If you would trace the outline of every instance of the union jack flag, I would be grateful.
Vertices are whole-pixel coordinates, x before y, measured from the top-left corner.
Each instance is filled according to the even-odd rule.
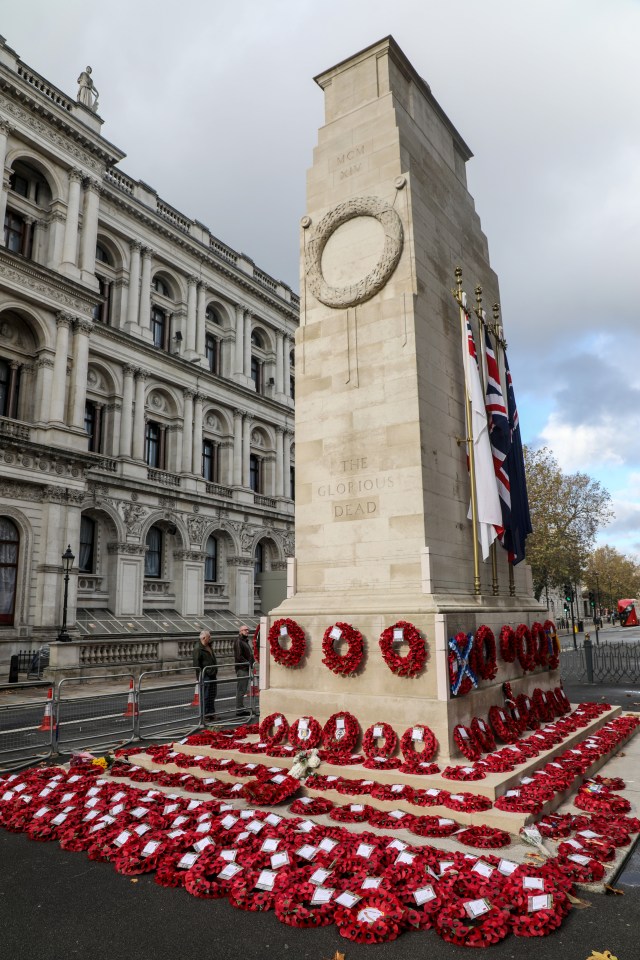
[[[487,414],[492,455],[502,514],[502,529],[497,532],[502,543],[505,530],[509,528],[511,517],[511,499],[510,482],[506,459],[511,446],[511,430],[502,391],[499,368],[488,329],[484,327],[486,368],[485,373],[485,402]]]
[[[524,458],[515,395],[507,358],[505,351],[505,366],[507,385],[507,402],[510,433],[510,445],[504,466],[510,479],[510,491],[511,505],[509,525],[501,539],[501,543],[508,551],[510,560],[514,565],[525,559],[526,545],[526,537],[532,532],[525,472]]]

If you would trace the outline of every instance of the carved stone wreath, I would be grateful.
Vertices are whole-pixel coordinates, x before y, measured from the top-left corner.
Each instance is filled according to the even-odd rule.
[[[403,247],[403,228],[399,215],[388,203],[376,197],[358,197],[340,204],[328,213],[315,225],[305,250],[307,282],[310,290],[318,300],[329,307],[342,308],[358,305],[370,299],[384,286],[397,266]],[[381,224],[385,237],[382,254],[374,268],[360,280],[355,283],[340,287],[329,286],[323,277],[321,265],[323,251],[332,234],[345,223],[357,217],[372,217]]]

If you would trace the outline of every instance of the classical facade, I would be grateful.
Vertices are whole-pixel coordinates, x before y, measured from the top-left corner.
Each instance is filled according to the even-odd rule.
[[[0,635],[0,662],[19,648],[56,638],[61,623],[64,581],[61,557],[69,543],[75,558],[69,579],[68,624],[77,635],[125,634],[145,617],[175,623],[251,617],[283,598],[286,558],[293,554],[293,341],[300,303],[293,292],[158,197],[146,184],[132,180],[117,166],[125,155],[101,135],[102,121],[82,87],[75,102],[32,70],[0,39],[0,117],[1,211],[4,223],[0,260]]]

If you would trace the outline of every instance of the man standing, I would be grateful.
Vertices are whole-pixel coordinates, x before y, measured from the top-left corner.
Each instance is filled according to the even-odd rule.
[[[239,634],[234,643],[234,661],[237,680],[236,695],[236,712],[241,712],[245,709],[244,704],[244,698],[248,688],[250,671],[254,661],[253,654],[249,640],[249,627],[243,624],[240,628]]]
[[[203,680],[205,719],[215,720],[215,704],[217,688],[217,660],[213,650],[211,632],[204,630],[200,633],[199,640],[194,644],[193,655],[193,664],[196,669],[196,678],[199,679],[200,675],[204,670]]]

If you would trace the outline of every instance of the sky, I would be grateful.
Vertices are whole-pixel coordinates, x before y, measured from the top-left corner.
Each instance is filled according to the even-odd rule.
[[[312,77],[391,33],[475,154],[467,165],[468,183],[489,242],[492,266],[499,276],[502,311],[524,442],[550,447],[565,472],[585,471],[610,490],[616,518],[598,537],[640,561],[640,149],[638,43],[640,36],[640,0],[321,0],[181,0],[118,0],[89,6],[85,0],[26,0],[3,8],[0,31],[24,62],[73,97],[77,78],[87,64],[92,65],[104,136],[128,154],[120,166],[126,173],[151,185],[166,202],[206,225],[227,244],[251,257],[260,268],[298,290],[298,225],[305,212],[305,176],[323,117],[323,96]]]

